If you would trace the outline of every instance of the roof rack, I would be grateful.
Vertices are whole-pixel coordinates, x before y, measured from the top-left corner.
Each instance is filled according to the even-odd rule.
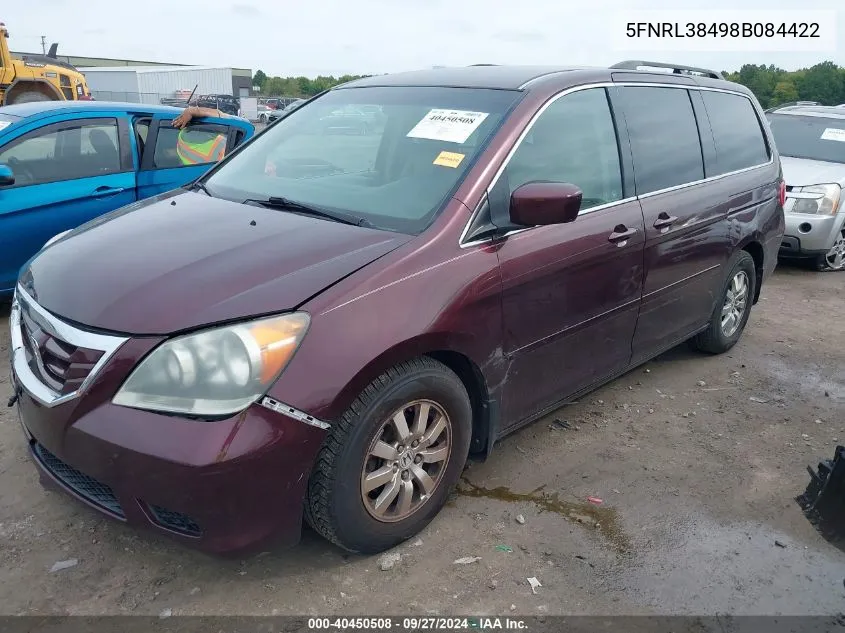
[[[814,101],[795,101],[779,104],[776,106],[771,107],[765,110],[767,112],[772,112],[784,108],[788,107],[801,106],[819,106],[820,104]]]
[[[643,67],[663,68],[672,70],[674,74],[690,74],[697,73],[715,79],[724,79],[721,73],[708,69],[667,63],[636,60],[625,60],[609,67],[613,69],[617,69],[638,70]]]

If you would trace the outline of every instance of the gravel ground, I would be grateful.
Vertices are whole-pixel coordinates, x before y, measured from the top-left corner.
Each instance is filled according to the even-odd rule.
[[[765,287],[742,341],[727,355],[709,358],[680,347],[499,443],[489,461],[469,465],[457,494],[428,529],[384,558],[349,556],[307,531],[297,549],[266,552],[246,561],[219,560],[111,522],[63,495],[41,489],[12,408],[0,411],[0,614],[300,614],[667,614],[836,614],[845,605],[845,554],[822,539],[804,518],[793,498],[808,484],[807,466],[832,457],[836,442],[845,442],[845,310],[844,275],[782,266]],[[7,308],[0,308],[0,356],[8,356]],[[0,404],[11,394],[7,363],[0,363]],[[54,563],[73,559],[74,565],[51,573]],[[534,594],[527,580],[532,576],[541,583]],[[455,564],[461,557],[481,557],[467,564]],[[586,501],[588,495],[602,499],[600,506]]]

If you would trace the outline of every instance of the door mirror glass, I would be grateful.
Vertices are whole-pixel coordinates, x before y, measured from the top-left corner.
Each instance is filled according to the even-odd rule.
[[[570,183],[548,182],[530,182],[520,186],[511,194],[510,209],[510,218],[513,223],[522,226],[535,226],[567,223],[575,220],[581,208],[582,192],[578,187]]]
[[[0,187],[9,186],[14,185],[15,181],[14,173],[10,167],[4,164],[0,164]]]

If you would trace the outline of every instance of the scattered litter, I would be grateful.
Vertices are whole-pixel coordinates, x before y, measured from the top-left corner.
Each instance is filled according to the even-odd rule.
[[[494,548],[498,551],[509,553],[513,552],[513,548],[507,545],[498,545]]]
[[[617,489],[612,489],[612,492],[616,494],[620,494],[620,491]]]
[[[50,568],[50,573],[52,573],[73,567],[78,565],[78,559],[75,558],[57,562]]]
[[[700,381],[697,381],[697,386],[701,387],[705,387],[706,386],[706,382],[702,380],[698,380]]]
[[[471,564],[477,562],[481,560],[481,556],[469,556],[467,557],[463,557],[455,560],[453,564],[464,565]]]
[[[387,571],[393,568],[401,559],[401,554],[397,553],[387,553],[382,556],[378,561],[379,569],[382,571]]]
[[[168,618],[172,616],[172,609],[168,608],[163,610],[159,613],[159,618],[162,619]]]
[[[821,419],[816,419],[815,422],[815,424],[821,424],[823,423]]]
[[[191,595],[196,595],[200,593],[201,591],[202,590],[198,587],[195,587],[191,589],[189,593]]]
[[[526,579],[531,587],[532,593],[537,594],[536,589],[542,586],[539,580],[535,577],[530,577]]]
[[[517,451],[522,454],[526,454],[527,452],[525,449],[520,446],[517,445],[516,448]]]
[[[516,522],[521,525],[525,524],[526,521],[524,516],[520,514],[516,516]]]
[[[649,414],[654,414],[655,410],[653,408],[649,408],[648,410]]]
[[[646,369],[645,368],[644,373],[650,373],[651,370],[650,369]]]
[[[807,434],[802,434],[801,437],[802,439],[807,440],[809,439],[809,435]]]
[[[603,502],[601,498],[593,496],[588,496],[587,499],[591,504],[597,505],[601,505]]]
[[[516,606],[515,604],[511,604],[510,607],[510,611],[514,611],[516,610]]]
[[[418,539],[411,545],[414,547],[418,547],[422,545],[423,543],[422,539]]]
[[[788,546],[782,542],[778,540],[775,540],[775,545],[778,547],[782,548],[786,548]]]
[[[748,399],[752,402],[764,404],[769,402],[769,399],[755,396],[752,396]]]
[[[561,420],[557,418],[552,422],[554,425],[565,430],[569,430],[573,429],[573,425],[567,420]]]
[[[497,588],[497,581],[494,579],[492,579],[489,583],[488,585],[489,589],[494,590]]]

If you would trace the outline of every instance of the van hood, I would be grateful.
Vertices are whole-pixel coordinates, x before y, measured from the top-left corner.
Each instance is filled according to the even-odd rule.
[[[838,183],[845,188],[845,164],[782,156],[781,161],[785,181],[788,186],[804,186],[820,184]]]
[[[19,283],[42,307],[64,319],[93,328],[138,335],[163,335],[211,324],[294,309],[329,286],[412,239],[408,236],[227,201],[198,193],[180,191],[137,203],[96,219],[67,234],[40,252],[22,272]]]

